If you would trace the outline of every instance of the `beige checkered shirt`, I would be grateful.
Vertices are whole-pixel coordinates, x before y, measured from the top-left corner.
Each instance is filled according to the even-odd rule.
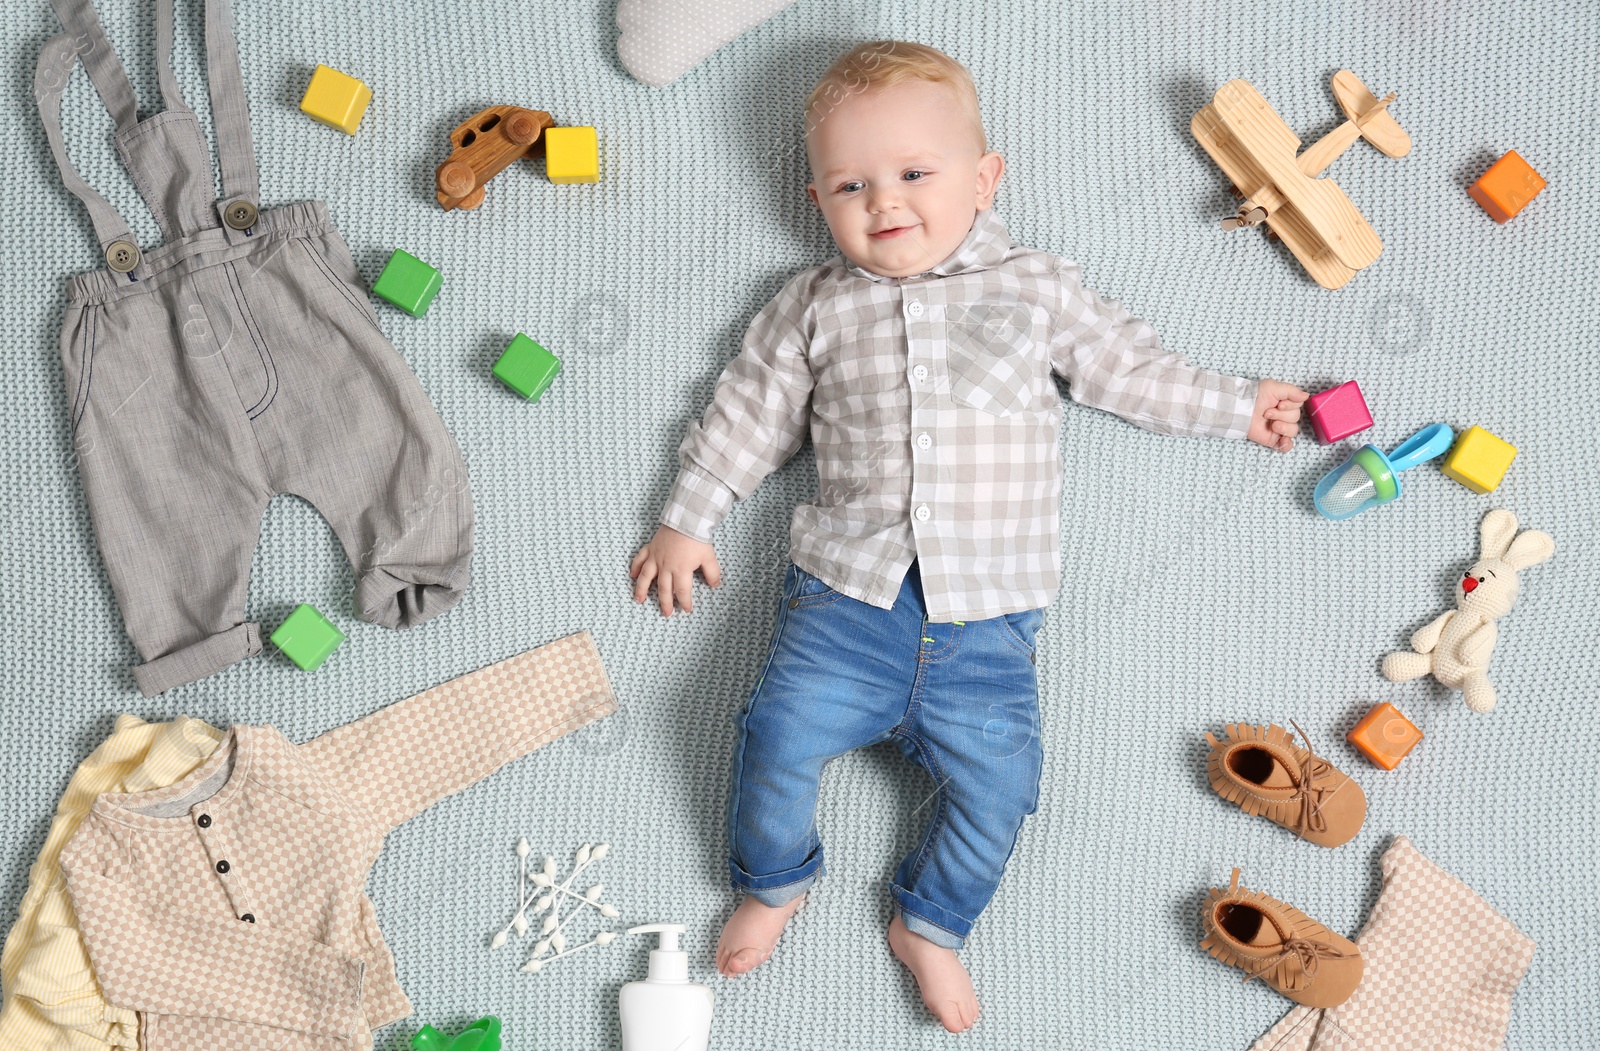
[[[373,1030],[412,1013],[363,886],[387,833],[445,796],[464,789],[542,744],[615,710],[615,701],[592,637],[578,633],[440,686],[297,747],[272,727],[234,726],[210,758],[170,789],[100,796],[61,856],[61,866],[93,968],[108,1002],[140,1013],[143,1051],[367,1051]]]
[[[820,481],[819,496],[795,509],[789,548],[794,563],[844,594],[889,609],[913,558],[917,558],[929,615],[934,622],[979,619],[1048,605],[1059,586],[1060,399],[1052,374],[1063,377],[1072,398],[1158,432],[1240,438],[1247,434],[1258,384],[1198,368],[1162,348],[1152,326],[1083,288],[1076,263],[1015,244],[991,208],[981,212],[955,253],[925,274],[896,279],[873,274],[840,256],[795,275],[751,322],[742,349],[718,380],[711,404],[681,442],[679,473],[659,521],[706,543],[728,511],[797,450],[809,427]]]

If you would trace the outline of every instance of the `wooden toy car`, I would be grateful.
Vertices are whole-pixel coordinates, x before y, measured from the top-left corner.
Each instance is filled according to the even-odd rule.
[[[1373,228],[1335,182],[1317,176],[1360,137],[1390,157],[1403,157],[1412,149],[1410,137],[1386,111],[1395,94],[1378,101],[1350,70],[1339,70],[1332,78],[1333,91],[1348,119],[1300,153],[1301,141],[1254,87],[1244,80],[1231,80],[1191,119],[1191,132],[1233,183],[1233,193],[1243,199],[1236,215],[1221,220],[1224,230],[1267,223],[1271,234],[1284,242],[1316,281],[1325,288],[1337,289],[1379,256],[1383,245]]]
[[[444,209],[477,209],[484,200],[487,182],[521,157],[534,154],[544,130],[555,123],[549,113],[510,105],[496,105],[481,111],[459,125],[450,135],[452,154],[436,171],[437,200]]]

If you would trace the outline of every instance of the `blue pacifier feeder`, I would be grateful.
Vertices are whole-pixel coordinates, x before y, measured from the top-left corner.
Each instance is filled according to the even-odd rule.
[[[1314,504],[1321,515],[1335,521],[1349,518],[1369,508],[1388,503],[1398,498],[1401,492],[1399,473],[1444,453],[1454,441],[1454,432],[1448,425],[1440,423],[1427,427],[1413,435],[1387,455],[1373,445],[1365,445],[1334,470],[1323,477],[1314,489]]]

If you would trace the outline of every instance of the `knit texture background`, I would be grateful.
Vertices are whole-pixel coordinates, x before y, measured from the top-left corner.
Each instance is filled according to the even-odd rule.
[[[718,993],[713,1047],[742,1051],[951,1047],[884,943],[888,877],[920,836],[933,783],[886,745],[830,765],[818,817],[830,867],[769,965],[738,982],[716,979],[709,955],[734,899],[726,884],[724,816],[734,712],[750,691],[775,618],[791,509],[817,486],[808,447],[735,510],[716,539],[724,585],[670,621],[631,601],[628,559],[653,530],[686,421],[700,413],[750,319],[790,275],[836,251],[805,191],[802,98],[833,57],[863,39],[902,37],[944,48],[972,68],[992,143],[1009,161],[996,206],[1016,239],[1081,261],[1089,284],[1151,320],[1167,344],[1208,367],[1319,388],[1358,378],[1378,422],[1361,438],[1277,456],[1250,444],[1161,438],[1098,412],[1069,405],[1062,432],[1064,588],[1039,637],[1046,767],[1040,807],[966,953],[985,1011],[965,1049],[1244,1049],[1290,1005],[1199,950],[1201,898],[1239,863],[1246,882],[1353,936],[1377,896],[1379,854],[1401,832],[1540,944],[1515,1004],[1508,1046],[1523,1051],[1600,1046],[1600,819],[1592,770],[1600,740],[1594,406],[1599,387],[1600,13],[1595,4],[1423,0],[1283,4],[802,0],[659,92],[635,82],[616,63],[613,4],[235,0],[266,205],[323,198],[370,283],[396,246],[440,268],[444,291],[421,321],[380,303],[381,322],[466,452],[478,514],[472,589],[457,610],[400,634],[355,619],[350,568],[325,522],[294,496],[268,508],[251,581],[247,616],[271,629],[301,601],[316,604],[350,636],[323,668],[306,675],[273,650],[215,677],[142,702],[126,669],[134,662],[92,533],[75,467],[57,341],[67,275],[100,265],[85,212],[61,186],[30,98],[34,58],[57,26],[44,0],[11,5],[2,33],[14,178],[3,187],[3,491],[0,918],[10,924],[60,791],[120,712],[275,725],[300,741],[453,677],[579,629],[593,630],[625,709],[437,806],[394,833],[369,885],[417,1016],[380,1034],[379,1047],[400,1048],[422,1021],[449,1028],[492,1011],[517,1049],[617,1049],[616,991],[643,973],[648,939],[625,939],[527,976],[517,971],[533,939],[494,954],[485,945],[511,915],[518,835],[565,864],[582,841],[613,844],[593,873],[630,922],[685,921],[694,975]],[[1189,119],[1227,79],[1248,78],[1307,143],[1341,120],[1327,81],[1346,65],[1382,96],[1417,146],[1399,161],[1358,142],[1329,170],[1386,242],[1381,259],[1338,293],[1317,288],[1282,247],[1217,225],[1234,208],[1223,176],[1189,135]],[[1555,559],[1528,571],[1491,666],[1501,704],[1482,716],[1430,681],[1387,684],[1378,659],[1451,604],[1451,584],[1476,555],[1478,521],[1497,505],[1556,538]],[[1202,733],[1225,722],[1295,720],[1370,796],[1368,823],[1353,844],[1327,852],[1225,804],[1207,788]],[[457,121],[507,101],[600,129],[602,181],[556,187],[529,161],[497,177],[477,213],[441,212],[431,182]],[[1408,474],[1398,503],[1338,524],[1310,508],[1312,484],[1364,440],[1388,447],[1436,421],[1487,427],[1522,450],[1498,492],[1478,497],[1427,465]],[[111,150],[109,119],[80,70],[63,110],[70,154],[151,247],[156,228]],[[1498,227],[1466,196],[1465,185],[1512,147],[1550,182],[1520,217]],[[296,106],[318,61],[367,81],[375,98],[355,138],[313,123]],[[1376,700],[1393,701],[1428,737],[1394,773],[1371,767],[1341,737]],[[151,5],[107,0],[102,15],[146,109],[158,107]],[[559,354],[565,370],[538,404],[525,404],[490,377],[494,356],[520,330]],[[179,4],[178,76],[207,130],[199,2]]]

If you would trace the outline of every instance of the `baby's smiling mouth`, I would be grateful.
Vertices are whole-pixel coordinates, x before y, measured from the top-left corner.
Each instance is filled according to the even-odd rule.
[[[877,231],[870,232],[869,236],[875,239],[888,239],[902,235],[912,229],[912,226],[900,226]]]

